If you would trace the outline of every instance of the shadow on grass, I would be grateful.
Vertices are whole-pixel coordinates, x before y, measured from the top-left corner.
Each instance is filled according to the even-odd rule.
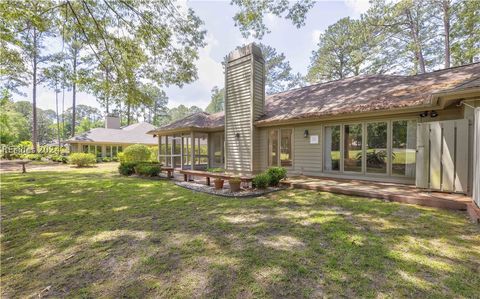
[[[306,297],[333,296],[364,297],[401,296],[442,297],[475,296],[480,280],[477,272],[480,266],[480,228],[469,223],[463,213],[446,211],[312,191],[288,190],[254,199],[228,199],[191,192],[166,181],[149,181],[124,177],[91,169],[84,171],[30,173],[26,176],[12,174],[2,177],[2,265],[3,297],[35,296],[47,287],[51,286],[43,295],[49,296],[120,297]]]

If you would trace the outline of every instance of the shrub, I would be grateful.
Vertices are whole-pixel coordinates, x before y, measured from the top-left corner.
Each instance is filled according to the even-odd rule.
[[[68,158],[66,156],[58,155],[54,155],[50,157],[51,160],[55,162],[67,163],[68,162]]]
[[[122,163],[126,162],[125,159],[123,152],[119,152],[118,154],[117,152],[117,157],[116,157],[119,162]]]
[[[137,164],[138,163],[127,162],[123,162],[125,163],[121,163],[118,168],[120,174],[122,175],[129,176],[135,173],[135,168]]]
[[[123,152],[123,157],[122,159],[126,162],[143,162],[150,161],[151,156],[151,152],[149,148],[147,146],[139,144],[135,144],[127,147],[126,148]]]
[[[241,179],[238,177],[233,177],[228,180],[230,184],[231,183],[241,183]]]
[[[79,167],[83,167],[91,165],[96,163],[96,158],[94,154],[86,153],[72,153],[69,157],[69,162],[78,166]]]
[[[260,189],[264,189],[268,187],[270,181],[270,177],[269,175],[265,173],[262,173],[255,176],[252,181],[252,185],[257,188]]]
[[[25,158],[29,160],[36,161],[40,161],[42,157],[42,155],[38,154],[28,154],[23,156],[25,157]]]
[[[150,157],[149,161],[158,161],[158,153],[159,149],[158,146],[154,146],[152,147],[153,146],[149,147],[150,153]]]
[[[266,173],[269,177],[269,182],[270,186],[278,186],[281,180],[285,178],[286,178],[287,171],[285,168],[281,167],[272,167],[268,169],[267,169]]]
[[[119,158],[117,157],[112,157],[111,160],[113,162],[118,162],[119,160]]]
[[[111,162],[111,158],[105,157],[103,157],[102,160],[102,162]]]
[[[161,170],[159,165],[140,164],[135,167],[135,171],[138,175],[154,177],[152,176],[158,176]]]

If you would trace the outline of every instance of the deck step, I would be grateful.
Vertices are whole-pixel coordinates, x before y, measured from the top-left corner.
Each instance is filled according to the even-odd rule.
[[[319,184],[292,182],[286,181],[284,184],[293,188],[322,191],[346,195],[381,199],[385,200],[411,204],[415,204],[425,206],[445,209],[454,210],[467,210],[468,201],[462,201],[436,196],[435,192],[431,193],[423,192],[418,191],[414,193],[410,192],[404,192],[404,194],[390,192],[386,192],[379,190],[365,190],[369,187],[358,188],[342,186],[335,186]]]

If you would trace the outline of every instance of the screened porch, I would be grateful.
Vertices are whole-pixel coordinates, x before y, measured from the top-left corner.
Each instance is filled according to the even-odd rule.
[[[173,133],[162,135],[158,135],[159,140],[158,144],[159,148],[159,154],[158,159],[160,163],[167,167],[172,167],[178,169],[203,170],[213,167],[224,168],[223,132],[219,132],[211,133],[207,132],[187,131],[189,132]]]

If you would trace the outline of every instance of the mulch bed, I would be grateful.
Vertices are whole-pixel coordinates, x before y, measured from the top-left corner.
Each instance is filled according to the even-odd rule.
[[[214,195],[228,197],[256,197],[264,195],[270,193],[286,189],[288,188],[283,186],[279,187],[270,187],[266,189],[242,189],[238,192],[231,192],[230,188],[216,189],[214,187],[196,183],[192,182],[186,182],[180,181],[182,182],[175,182],[176,185],[181,187],[195,191],[201,192]]]

